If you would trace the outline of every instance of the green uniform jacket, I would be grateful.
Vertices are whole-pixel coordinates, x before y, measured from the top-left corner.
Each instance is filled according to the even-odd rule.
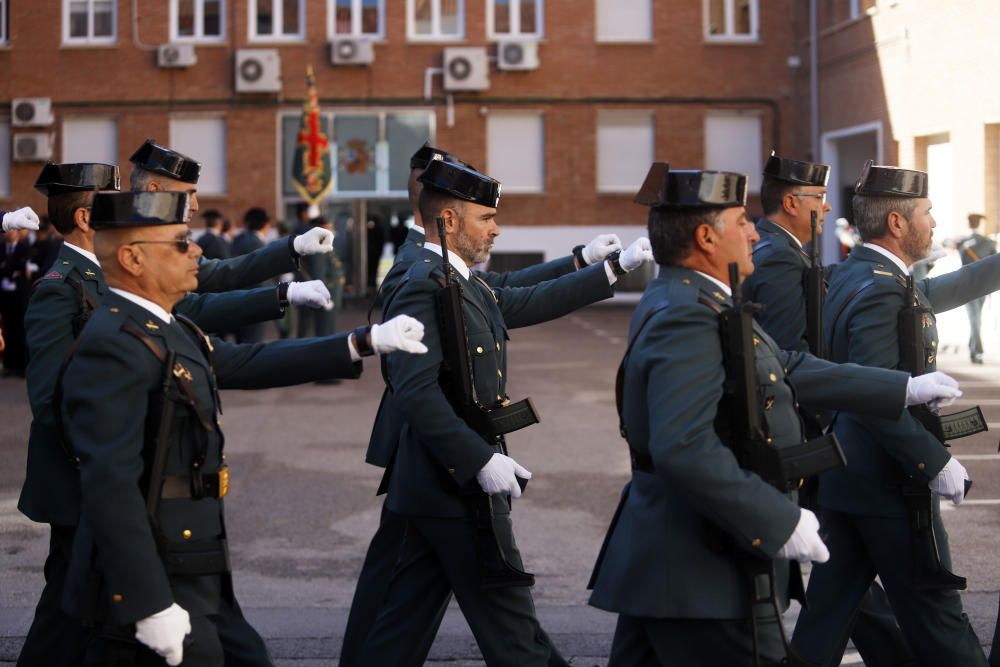
[[[791,237],[789,233],[767,218],[762,218],[755,226],[761,238],[753,249],[754,272],[742,284],[743,299],[764,305],[756,320],[782,349],[793,351],[809,351],[808,342],[806,338],[806,309],[804,283],[804,275],[811,262],[808,255]]]
[[[390,394],[386,391],[381,400],[366,456],[366,462],[383,468],[388,466],[396,452],[401,425],[400,419],[401,411],[391,408]],[[493,288],[514,287],[528,287],[545,281],[552,280],[576,271],[573,255],[505,273],[487,272],[473,272]],[[416,259],[426,252],[423,248],[425,237],[421,232],[411,228],[380,288],[381,303],[392,299],[399,284]]]
[[[448,402],[438,383],[443,354],[434,295],[441,288],[430,273],[443,262],[440,256],[424,248],[406,276],[403,284],[388,306],[386,318],[407,313],[425,324],[424,341],[430,351],[422,355],[389,354],[387,360],[388,383],[393,394],[392,408],[401,414],[398,452],[390,480],[388,509],[403,515],[462,518],[467,514],[458,491],[467,485],[476,485],[476,474],[497,450],[463,421]],[[469,281],[459,276],[464,295],[464,312],[477,396],[488,408],[506,400],[506,364],[507,330],[552,320],[586,305],[613,295],[603,263],[532,287],[492,289],[474,275]]]
[[[130,322],[163,347],[176,351],[178,363],[190,373],[198,403],[214,424],[206,434],[191,408],[178,404],[170,429],[167,475],[188,477],[195,451],[204,447],[203,473],[215,473],[222,459],[224,438],[218,424],[218,388],[254,389],[295,384],[333,377],[358,377],[362,365],[351,361],[347,335],[239,346],[212,338],[212,361],[205,356],[203,344],[180,322],[166,324],[141,307],[112,292],[88,324],[65,374],[63,407],[66,428],[80,462],[82,514],[67,582],[67,610],[78,615],[87,572],[92,566],[103,579],[101,603],[110,609],[110,623],[127,625],[177,602],[194,616],[217,612],[224,575],[192,577],[168,576],[158,554],[145,503],[143,485],[148,472],[144,449],[157,416],[149,413],[150,396],[162,387],[163,365],[142,342],[121,329]],[[163,499],[157,517],[166,538],[191,545],[224,537],[223,501],[215,499]],[[185,541],[184,529],[192,532]]]
[[[199,259],[198,285],[197,292],[220,292],[254,287],[281,274],[295,272],[298,268],[298,256],[292,252],[293,234],[287,238],[281,238],[245,254],[227,259]]]
[[[898,491],[893,490],[893,477],[899,463],[905,473],[916,479],[932,480],[950,458],[948,450],[908,412],[891,419],[864,419],[848,414],[839,414],[833,426],[849,462],[847,468],[820,475],[819,500],[822,507],[849,513],[887,517],[905,517],[905,509]],[[898,314],[905,304],[905,273],[885,256],[870,248],[860,246],[853,249],[847,260],[838,266],[831,279],[824,309],[825,339],[830,350],[830,359],[893,369],[900,364]],[[915,282],[918,298],[936,312],[946,311],[1000,288],[1000,255],[995,255],[944,275]],[[938,343],[936,324],[932,315],[923,330],[928,371],[935,369]]]
[[[716,434],[715,423],[725,377],[717,311],[698,301],[700,296],[726,307],[732,303],[714,283],[690,269],[663,265],[657,278],[649,285],[632,318],[630,341],[648,311],[666,303],[641,330],[629,356],[625,374],[623,415],[631,448],[651,458],[656,474],[634,470],[606,540],[604,554],[595,567],[590,605],[636,617],[667,618],[728,619],[746,618],[750,610],[749,580],[740,566],[740,558],[772,558],[788,540],[800,516],[794,500],[740,467],[731,451]],[[907,374],[832,364],[802,352],[784,352],[757,326],[756,366],[767,422],[776,447],[793,446],[805,439],[795,403],[799,399],[823,407],[862,410],[888,416],[898,415],[903,408]],[[787,581],[787,561],[779,561]]]
[[[79,485],[77,472],[60,445],[52,404],[59,371],[86,319],[82,288],[98,305],[108,292],[101,267],[64,244],[50,272],[37,282],[24,318],[29,357],[26,375],[28,395],[33,417],[29,438],[25,479],[18,505],[20,511],[34,521],[75,526],[79,515]],[[282,312],[275,287],[215,294],[188,294],[175,307],[176,312],[186,315],[207,331],[223,330],[235,323],[246,323],[277,318]]]

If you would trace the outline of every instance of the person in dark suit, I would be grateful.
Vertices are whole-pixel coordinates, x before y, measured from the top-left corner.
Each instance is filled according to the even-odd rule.
[[[670,170],[666,163],[654,163],[635,201],[650,207],[649,234],[660,273],[648,286],[631,320],[627,352],[619,370],[619,410],[632,464],[632,479],[625,487],[592,575],[590,605],[619,614],[608,666],[779,665],[787,658],[780,615],[794,589],[798,562],[824,562],[829,556],[814,513],[795,504],[796,480],[765,481],[743,456],[736,424],[729,421],[745,390],[726,371],[736,360],[726,358],[719,317],[732,305],[728,268],[735,263],[740,279],[755,271],[750,249],[759,236],[745,214],[746,176],[736,173]],[[805,436],[797,410],[796,400],[888,418],[899,415],[906,403],[958,393],[943,374],[911,380],[906,373],[833,364],[802,352],[783,351],[759,325],[752,324],[752,350],[757,386],[749,390],[759,396],[763,438],[778,451],[803,444]]]
[[[339,658],[342,667],[358,666],[364,640],[373,625],[392,574],[405,531],[405,518],[393,514],[383,505],[379,525],[372,539],[356,584]],[[396,255],[392,266],[383,281],[373,306],[383,304],[394,295],[403,278],[424,250],[425,233],[418,203],[424,186],[418,179],[431,161],[440,160],[472,168],[467,163],[440,149],[425,144],[412,155],[408,191],[409,200],[414,212],[415,224],[408,232]],[[504,273],[474,271],[473,273],[492,287],[526,287],[557,278],[602,261],[613,252],[622,248],[617,235],[605,234],[598,236],[585,246],[579,246],[567,256],[514,271]],[[381,400],[366,456],[366,462],[385,469],[394,458],[399,439],[401,411],[391,407],[392,394],[386,389]],[[436,623],[427,640],[432,640],[437,628]],[[445,613],[443,604],[439,614]]]
[[[222,454],[223,437],[219,426],[217,388],[251,389],[295,384],[331,377],[353,378],[360,375],[362,355],[394,351],[425,352],[420,324],[407,317],[332,337],[237,346],[207,337],[189,319],[170,315],[176,302],[197,285],[198,245],[190,241],[186,193],[112,193],[95,195],[90,223],[96,230],[95,247],[111,291],[88,324],[64,374],[62,407],[67,436],[80,467],[82,514],[67,583],[66,608],[74,614],[102,624],[98,636],[88,647],[85,665],[106,665],[123,649],[131,651],[137,664],[162,664],[157,655],[171,665],[216,666],[235,654],[243,665],[273,665],[262,639],[243,617],[232,591],[222,500],[228,490],[230,470]]]
[[[783,350],[804,352],[823,346],[809,342],[806,321],[809,308],[806,290],[806,275],[812,264],[809,245],[812,237],[811,218],[815,212],[817,241],[822,232],[825,216],[831,209],[826,198],[830,166],[780,157],[773,152],[765,164],[760,198],[766,215],[755,223],[759,239],[753,250],[754,271],[742,284],[743,298],[763,305],[755,319]],[[903,667],[914,663],[882,587],[876,581],[863,600],[851,637],[868,667]],[[809,438],[820,436],[833,417],[805,404],[800,410]],[[798,497],[804,507],[815,510],[816,479],[807,481]],[[812,307],[822,312],[823,303],[821,298]],[[820,356],[826,355],[826,350],[817,350]]]
[[[856,609],[876,575],[880,578],[912,653],[919,665],[987,665],[979,641],[962,609],[961,597],[954,587],[929,578],[928,558],[938,559],[943,570],[951,570],[949,543],[940,515],[940,497],[958,504],[963,500],[968,475],[961,463],[951,456],[927,415],[906,413],[892,419],[864,419],[846,412],[837,417],[833,429],[843,446],[849,465],[820,475],[818,502],[832,556],[829,562],[812,570],[808,592],[809,605],[799,615],[792,646],[809,664],[836,665],[841,659]],[[935,313],[955,308],[1000,287],[1000,255],[975,262],[949,274],[916,282],[912,298],[905,287],[912,280],[907,267],[929,253],[935,222],[931,212],[926,172],[874,165],[869,160],[857,183],[852,203],[855,224],[864,241],[832,275],[824,313],[825,336],[832,360],[893,369],[903,367],[905,359],[920,358],[927,371],[934,371],[938,346]],[[904,309],[923,308],[914,340],[904,340],[899,322]],[[916,531],[913,488],[927,495],[924,530]],[[936,537],[932,555],[914,545],[927,543]]]
[[[228,242],[223,239],[220,235],[222,220],[222,214],[216,209],[208,209],[201,214],[205,227],[205,232],[196,240],[203,250],[203,256],[209,259],[227,259],[231,257],[231,253]]]
[[[24,377],[27,360],[27,356],[24,327],[24,315],[30,290],[30,273],[31,249],[21,229],[13,228],[3,233],[0,249],[0,311],[7,337],[7,345],[3,358],[3,376]]]
[[[300,274],[304,280],[317,280],[326,286],[331,296],[329,308],[313,309],[300,308],[298,315],[298,329],[297,334],[300,338],[312,335],[321,336],[328,335],[336,329],[337,318],[342,307],[343,293],[345,278],[342,264],[336,252],[305,257],[300,263]],[[332,232],[332,224],[323,217],[319,217],[312,220],[305,231],[313,227],[319,227]]]
[[[985,219],[985,215],[973,213],[967,217],[971,233],[957,244],[962,266],[997,253],[996,244],[978,232],[981,222]],[[986,297],[979,297],[966,304],[970,333],[969,346],[970,360],[975,364],[983,364],[983,347],[980,333],[982,324],[982,312]]]
[[[487,259],[498,230],[496,219],[500,183],[470,168],[434,159],[420,177],[424,187],[419,203],[423,220],[443,219],[450,253],[450,269],[444,266],[437,229],[428,226],[425,244],[400,287],[385,308],[387,317],[406,313],[425,324],[426,363],[411,364],[400,354],[386,359],[386,381],[393,394],[392,408],[401,412],[399,443],[395,458],[387,473],[389,511],[406,518],[405,535],[381,609],[359,655],[366,665],[422,665],[443,604],[453,592],[488,664],[521,666],[567,664],[544,637],[535,615],[528,586],[483,587],[483,570],[492,554],[477,552],[476,520],[494,535],[493,547],[512,568],[523,568],[512,532],[509,500],[522,494],[518,477],[525,481],[531,474],[508,456],[505,438],[470,426],[439,383],[445,351],[435,300],[441,286],[436,276],[453,272],[464,296],[461,303],[476,395],[483,409],[505,412],[507,404],[506,330],[550,320],[609,296],[617,276],[638,267],[650,257],[647,246],[639,242],[612,260],[527,288],[491,288],[468,268]]]
[[[247,210],[244,216],[244,230],[233,239],[232,250],[234,256],[248,255],[263,248],[265,244],[265,236],[270,229],[272,222],[270,217],[263,208],[255,207]],[[263,339],[266,330],[266,326],[263,322],[236,329],[236,342],[258,342]]]
[[[36,233],[35,241],[32,246],[32,262],[38,267],[34,279],[46,274],[55,262],[62,244],[62,238],[56,233],[48,218],[44,216],[40,221],[39,229]]]

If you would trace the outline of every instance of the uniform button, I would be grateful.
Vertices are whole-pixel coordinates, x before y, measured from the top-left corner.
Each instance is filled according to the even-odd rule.
[[[926,464],[921,462],[917,464],[917,469],[920,471],[924,471],[926,468]]]
[[[496,397],[497,402],[498,401],[502,401],[503,399],[503,397],[502,396],[498,394]]]
[[[432,260],[426,258],[422,261],[424,261],[424,263],[430,263],[431,261]]]
[[[936,348],[938,343],[937,342],[936,340],[935,340],[931,342],[931,346],[935,348]]]
[[[183,529],[182,534],[183,539],[187,540],[191,539],[192,535],[192,531],[188,529]]]
[[[797,410],[800,407],[799,402],[796,401],[794,404],[794,406]]]
[[[770,373],[769,376],[769,378],[771,382],[775,382],[777,381],[777,377],[775,373]]]
[[[120,312],[120,309],[116,307],[112,307],[108,310],[113,313],[117,313]]]
[[[120,594],[113,594],[112,597],[113,602],[118,603],[124,602],[123,601],[123,596]]]
[[[682,282],[682,284],[686,285],[690,285],[691,283],[692,282],[688,279],[683,279]]]
[[[773,444],[773,437],[768,436],[766,441],[768,445],[769,444]]]
[[[752,543],[751,541],[752,546],[756,548],[761,546],[762,542],[760,538],[753,538]]]
[[[753,337],[753,345],[756,346],[754,347],[759,346],[760,342],[759,338],[755,337]]]
[[[498,376],[498,377],[502,377],[503,375],[501,370],[499,369],[497,370]]]
[[[456,474],[456,470],[453,468],[449,468],[448,471],[449,474],[454,475]]]
[[[484,352],[484,348],[481,346],[477,346],[476,349],[477,354],[481,354]]]
[[[501,346],[499,342],[497,342],[496,345],[496,350],[499,352],[501,348]]]
[[[417,242],[415,245],[418,247],[423,247],[423,243],[421,242]]]

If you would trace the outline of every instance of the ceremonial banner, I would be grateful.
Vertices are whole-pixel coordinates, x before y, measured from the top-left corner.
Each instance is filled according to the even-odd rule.
[[[296,146],[292,166],[292,182],[299,194],[311,205],[316,204],[326,196],[333,184],[329,140],[322,131],[318,97],[313,69],[310,65],[307,69],[307,99],[304,105],[300,129],[296,139]]]

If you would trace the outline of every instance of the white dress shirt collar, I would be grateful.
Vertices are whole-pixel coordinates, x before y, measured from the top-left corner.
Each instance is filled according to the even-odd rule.
[[[881,254],[889,259],[906,274],[909,274],[909,269],[903,260],[893,253],[885,248],[876,244],[868,243],[864,243],[863,247],[871,249]]]
[[[449,252],[449,259],[450,263],[460,275],[468,281],[470,277],[470,269],[459,256],[453,252]],[[440,256],[444,256],[443,255],[440,245],[431,242],[425,241],[424,248],[431,251]]]
[[[694,272],[710,281],[718,286],[727,296],[732,297],[732,291],[729,285],[721,281],[714,277],[700,271],[696,271]]]
[[[86,250],[68,242],[64,241],[64,245],[68,248],[80,254],[92,262],[100,268],[100,265],[98,259],[94,253]]]
[[[172,316],[159,305],[145,298],[130,292],[116,288],[110,286],[110,291],[132,302],[150,312],[163,322],[168,324],[173,321]]]

